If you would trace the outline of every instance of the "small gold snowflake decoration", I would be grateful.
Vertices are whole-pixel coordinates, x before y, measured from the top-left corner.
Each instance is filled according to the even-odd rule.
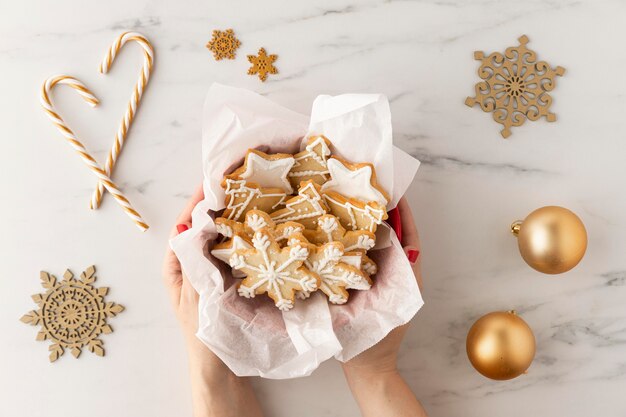
[[[231,59],[235,59],[236,51],[242,43],[236,38],[232,29],[227,29],[226,31],[214,30],[213,32],[212,39],[207,43],[206,47],[213,52],[214,58],[216,60],[220,60],[224,58]]]
[[[264,48],[260,48],[257,56],[252,55],[248,55],[248,60],[253,65],[249,69],[247,74],[252,75],[258,74],[260,80],[264,82],[267,78],[267,74],[277,74],[278,72],[277,68],[273,64],[276,60],[278,56],[274,54],[268,56]]]
[[[32,295],[32,299],[37,303],[38,309],[25,314],[21,319],[23,323],[42,326],[35,340],[51,340],[49,361],[54,363],[64,352],[68,348],[77,359],[81,352],[81,348],[86,347],[92,352],[99,356],[104,356],[103,342],[98,338],[101,334],[110,334],[113,330],[107,323],[107,319],[116,315],[124,310],[123,306],[112,302],[105,302],[104,297],[108,293],[108,288],[104,287],[97,288],[92,285],[96,280],[95,267],[91,266],[80,274],[80,280],[75,279],[71,271],[66,270],[62,280],[58,280],[55,276],[43,271],[40,274],[42,286],[48,290],[44,293]]]
[[[544,116],[548,122],[556,121],[556,115],[549,111],[553,99],[548,92],[554,89],[557,76],[561,76],[565,73],[565,69],[559,66],[552,68],[546,61],[536,61],[536,53],[526,47],[529,40],[525,35],[518,39],[521,45],[507,48],[504,54],[496,52],[487,56],[481,51],[475,51],[474,58],[482,62],[478,71],[479,77],[484,80],[475,85],[476,97],[468,97],[464,103],[471,107],[478,103],[484,112],[493,112],[493,119],[504,126],[501,134],[505,138],[511,135],[511,127],[522,125],[527,120],[535,121]]]

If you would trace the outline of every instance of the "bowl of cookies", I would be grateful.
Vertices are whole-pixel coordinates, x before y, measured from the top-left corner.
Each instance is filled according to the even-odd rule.
[[[238,375],[258,375],[270,378],[289,378],[308,375],[324,361],[332,357],[345,361],[376,343],[395,327],[408,322],[423,303],[409,264],[396,235],[386,222],[388,214],[411,183],[419,165],[417,160],[393,146],[388,101],[381,95],[319,96],[314,102],[310,117],[294,112],[250,91],[215,84],[210,90],[205,105],[202,149],[205,199],[194,210],[192,227],[170,242],[185,272],[200,297],[198,337]]]

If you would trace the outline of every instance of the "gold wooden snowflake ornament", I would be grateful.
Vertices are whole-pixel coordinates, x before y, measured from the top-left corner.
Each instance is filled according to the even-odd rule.
[[[253,65],[249,69],[247,74],[252,75],[258,74],[260,80],[264,82],[267,78],[267,74],[277,74],[278,72],[277,68],[273,64],[276,60],[278,56],[274,54],[268,56],[264,48],[260,48],[257,56],[252,55],[248,55],[248,60]]]
[[[565,74],[565,69],[559,66],[552,68],[546,61],[537,61],[535,52],[527,48],[528,37],[524,35],[519,38],[520,46],[507,48],[504,54],[497,52],[492,53],[487,56],[481,51],[476,51],[474,55],[475,59],[482,62],[478,71],[479,77],[484,80],[475,85],[475,97],[468,97],[464,103],[471,107],[478,103],[484,112],[492,112],[494,120],[504,126],[501,135],[506,139],[511,133],[511,127],[522,125],[527,120],[535,121],[544,116],[548,122],[553,122],[557,119],[555,114],[550,112],[552,101],[549,91],[553,90],[556,84],[556,77]]]
[[[236,51],[242,43],[236,38],[232,29],[227,29],[226,31],[214,30],[213,32],[212,39],[207,43],[206,47],[213,52],[214,58],[216,60],[220,60],[224,58],[231,59],[235,59]]]
[[[50,362],[55,362],[69,348],[74,357],[78,358],[83,347],[99,356],[104,356],[103,342],[98,338],[101,334],[110,334],[113,330],[107,323],[107,319],[114,316],[123,311],[124,307],[113,302],[105,302],[104,297],[108,291],[107,287],[96,288],[92,284],[96,281],[95,266],[91,266],[80,274],[80,280],[75,279],[72,273],[69,269],[65,271],[62,280],[58,280],[55,276],[43,271],[40,274],[42,285],[47,291],[41,294],[36,294],[31,297],[38,306],[38,310],[32,310],[21,318],[22,322],[35,326],[40,325],[41,329],[37,335],[36,340],[49,340],[53,343],[49,347],[50,354],[49,358]]]

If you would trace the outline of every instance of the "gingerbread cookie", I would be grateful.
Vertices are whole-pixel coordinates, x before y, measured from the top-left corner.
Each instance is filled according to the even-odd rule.
[[[320,245],[308,244],[309,255],[304,264],[310,270],[315,273],[320,277],[321,281],[319,288],[328,298],[329,302],[336,304],[345,304],[348,300],[349,294],[347,289],[351,288],[366,289],[370,288],[371,280],[357,267],[352,266],[342,261],[344,253],[343,246],[340,242],[331,242]],[[299,298],[306,298],[310,296],[310,291],[303,290],[298,293]],[[298,235],[292,235],[289,240],[293,239],[299,242],[303,242],[305,238]]]
[[[251,239],[255,232],[263,228],[270,229],[274,234],[274,236],[279,243],[285,241],[289,235],[301,232],[305,229],[302,224],[296,222],[290,221],[277,225],[275,223],[268,214],[259,210],[251,210],[246,213],[244,223],[239,222],[221,217],[215,220],[217,232],[226,237],[232,238],[235,235],[246,236]]]
[[[253,249],[237,250],[230,258],[231,267],[241,271],[248,276],[238,286],[238,294],[247,298],[253,298],[258,294],[267,293],[274,301],[276,306],[283,312],[293,308],[296,291],[305,291],[309,293],[316,290],[320,284],[319,276],[303,266],[309,255],[309,250],[305,241],[290,238],[287,248],[280,248],[271,230],[267,229],[261,229],[255,233],[252,239]]]
[[[286,208],[271,213],[271,218],[278,224],[290,221],[295,221],[302,224],[306,228],[315,228],[317,219],[324,214],[328,212],[329,209],[321,195],[320,186],[311,180],[302,182],[298,191],[298,196],[293,197],[285,202]]]
[[[307,144],[304,150],[294,155],[295,162],[290,171],[288,177],[293,189],[298,189],[301,182],[312,180],[318,185],[322,185],[331,177],[327,165],[327,159],[331,153],[329,146],[331,144],[329,140],[323,136],[312,136],[307,139]]]
[[[249,149],[245,157],[244,164],[230,174],[225,176],[225,180],[245,180],[249,182],[258,184],[259,187],[270,188],[280,188],[287,194],[292,194],[294,191],[287,176],[295,162],[293,155],[287,154],[267,154],[257,150]]]
[[[374,201],[366,203],[353,199],[349,199],[336,192],[331,191],[324,194],[324,197],[327,203],[331,213],[337,217],[343,226],[350,230],[366,230],[374,233],[378,225],[384,220],[388,218],[385,208]]]
[[[225,189],[226,197],[225,203],[226,208],[222,216],[230,220],[240,221],[247,212],[251,210],[256,209],[267,212],[271,212],[275,210],[284,203],[286,196],[285,192],[280,188],[263,188],[254,183],[247,182],[243,180],[224,179],[223,185]]]
[[[322,186],[322,192],[328,192],[332,191],[340,194],[350,199],[355,199],[366,203],[375,202],[382,206],[386,206],[390,200],[390,197],[384,189],[378,185],[374,166],[369,163],[363,163],[353,164],[337,157],[332,157],[326,162],[330,173],[331,179]]]
[[[317,228],[314,230],[306,230],[302,233],[311,243],[318,244],[328,243],[337,241],[343,244],[345,253],[358,250],[365,251],[372,249],[375,244],[375,234],[366,230],[347,231],[341,224],[336,216],[331,214],[327,214],[317,218]]]

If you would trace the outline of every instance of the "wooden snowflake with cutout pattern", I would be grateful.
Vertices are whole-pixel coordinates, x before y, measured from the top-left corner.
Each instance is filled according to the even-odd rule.
[[[212,39],[207,43],[206,47],[213,52],[214,58],[216,60],[220,60],[224,58],[229,59],[235,59],[236,51],[241,45],[240,41],[236,38],[232,29],[228,29],[224,31],[218,30],[213,30]]]
[[[520,46],[507,48],[504,53],[495,52],[486,56],[484,52],[478,50],[474,54],[475,59],[481,62],[478,72],[479,77],[483,80],[475,85],[475,97],[468,97],[464,103],[471,107],[478,104],[484,112],[492,112],[493,119],[504,126],[501,132],[502,136],[506,138],[511,135],[511,127],[520,126],[527,120],[535,121],[544,116],[548,122],[556,122],[556,115],[549,110],[553,100],[549,92],[556,88],[556,76],[561,76],[565,73],[565,69],[559,66],[552,68],[546,61],[537,61],[537,57],[535,52],[527,48],[528,37],[524,35],[519,38]]]
[[[41,284],[47,291],[43,293],[33,295],[32,298],[39,308],[31,311],[20,318],[23,323],[42,327],[35,339],[41,341],[48,340],[52,342],[49,348],[49,359],[52,363],[65,353],[65,349],[69,349],[73,356],[78,358],[84,347],[98,356],[104,356],[103,342],[98,338],[102,334],[109,334],[114,330],[107,323],[107,319],[115,316],[124,310],[124,307],[113,302],[107,302],[104,298],[108,291],[107,287],[96,288],[92,285],[96,280],[95,267],[91,266],[80,274],[80,279],[76,279],[69,269],[65,271],[62,280],[58,280],[55,276],[44,271],[40,272]]]

